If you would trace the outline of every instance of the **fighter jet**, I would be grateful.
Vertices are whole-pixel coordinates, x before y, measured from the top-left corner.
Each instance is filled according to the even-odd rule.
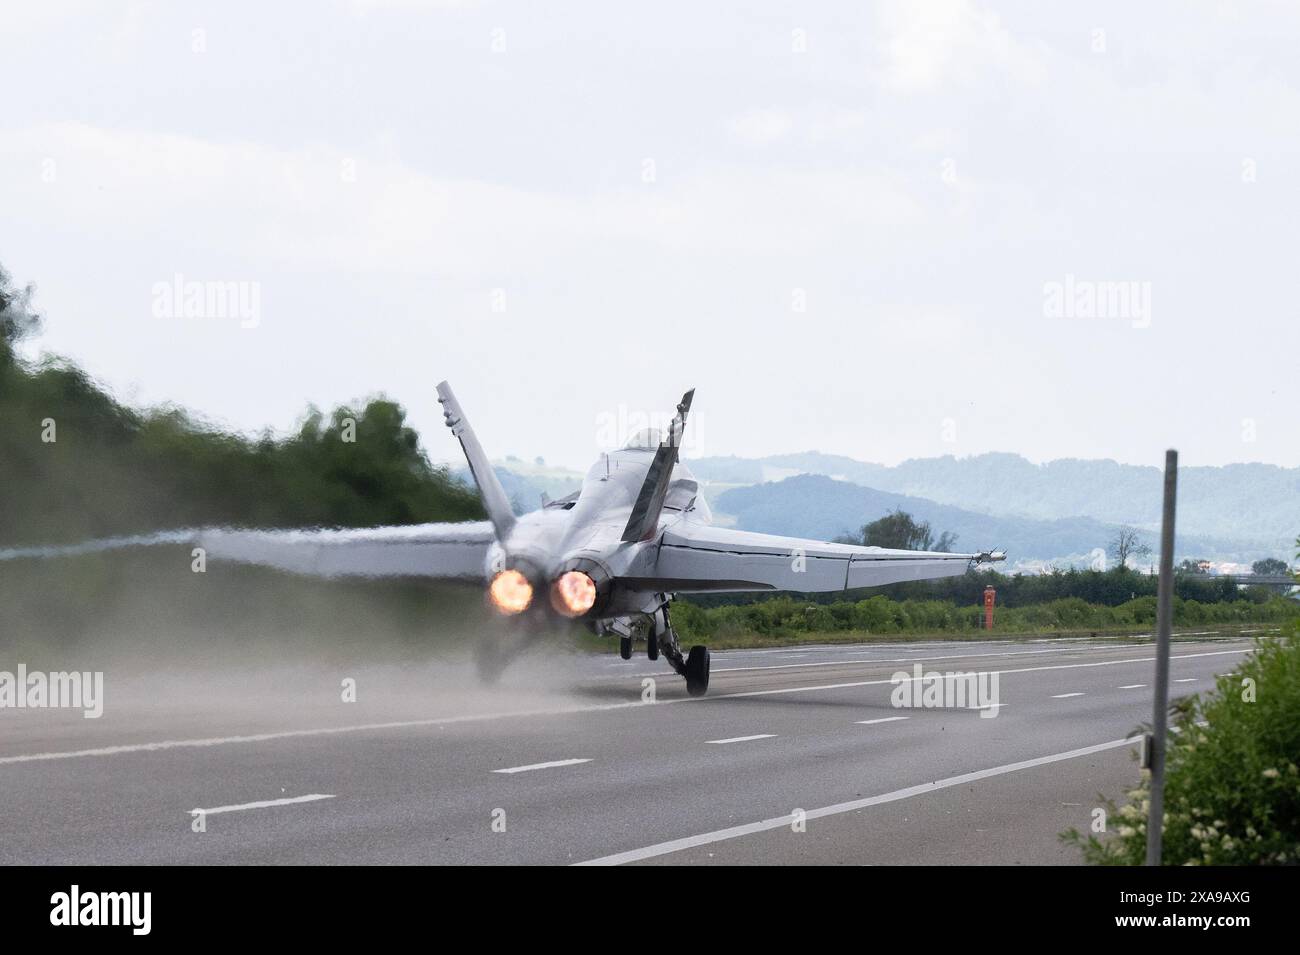
[[[711,658],[705,645],[682,648],[670,616],[670,605],[679,594],[766,591],[825,592],[960,575],[973,566],[1005,559],[1001,552],[957,553],[899,550],[781,537],[714,526],[698,482],[678,457],[694,391],[686,391],[665,434],[651,428],[637,433],[621,449],[602,455],[589,469],[578,492],[547,503],[539,510],[516,517],[481,444],[447,381],[436,387],[447,425],[461,445],[488,517],[486,521],[356,529],[266,530],[200,529],[90,543],[76,548],[37,549],[44,555],[151,543],[190,543],[203,549],[206,558],[256,564],[314,576],[408,576],[468,581],[484,588],[488,605],[506,620],[517,638],[503,647],[482,640],[476,649],[481,674],[495,677],[510,657],[538,634],[577,623],[604,637],[617,638],[624,660],[641,644],[652,661],[662,656],[696,697],[708,691]],[[14,551],[5,556],[31,556],[33,552]]]

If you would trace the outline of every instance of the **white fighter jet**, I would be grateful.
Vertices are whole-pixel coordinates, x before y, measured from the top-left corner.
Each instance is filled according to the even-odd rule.
[[[445,381],[436,387],[448,427],[460,441],[489,519],[485,521],[352,529],[283,530],[200,529],[96,542],[74,548],[47,548],[11,552],[7,556],[98,550],[149,543],[189,543],[203,548],[208,559],[225,559],[318,576],[402,576],[466,580],[485,588],[489,606],[516,624],[516,649],[539,632],[580,621],[597,634],[619,638],[622,658],[630,659],[635,644],[643,644],[651,661],[664,656],[694,696],[707,692],[711,662],[706,646],[681,647],[668,610],[678,594],[759,591],[825,592],[960,575],[973,565],[1005,559],[1000,552],[957,553],[898,550],[796,539],[715,527],[696,480],[677,458],[694,391],[684,394],[666,434],[651,429],[638,433],[622,448],[602,456],[589,470],[579,491],[519,517],[514,514],[505,493],[451,388]],[[480,671],[491,677],[510,656],[484,643],[479,654]]]

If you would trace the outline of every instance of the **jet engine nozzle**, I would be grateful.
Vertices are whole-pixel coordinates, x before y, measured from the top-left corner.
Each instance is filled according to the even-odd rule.
[[[488,596],[494,608],[504,615],[510,616],[519,614],[527,610],[532,602],[533,594],[533,586],[522,572],[516,569],[506,569],[496,574],[489,585]]]
[[[556,612],[566,617],[577,618],[588,612],[595,604],[597,596],[597,586],[592,577],[580,570],[569,570],[557,577],[553,583],[550,592],[551,603]]]

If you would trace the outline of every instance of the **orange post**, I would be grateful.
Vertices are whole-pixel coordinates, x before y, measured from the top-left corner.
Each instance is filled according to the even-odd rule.
[[[984,629],[991,630],[993,626],[993,615],[996,591],[994,587],[990,586],[986,586],[984,593],[984,608],[985,612]]]

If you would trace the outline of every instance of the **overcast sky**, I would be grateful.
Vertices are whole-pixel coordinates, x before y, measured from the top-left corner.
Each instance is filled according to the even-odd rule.
[[[816,449],[874,461],[1003,450],[1033,458],[1102,457],[1155,465],[1175,445],[1187,464],[1261,461],[1300,466],[1297,390],[1300,187],[1300,12],[1293,3],[977,3],[495,3],[362,0],[332,3],[42,3],[4,5],[0,65],[0,261],[20,282],[35,281],[47,331],[27,351],[68,355],[132,403],[176,402],[237,429],[290,428],[311,402],[325,408],[382,390],[404,404],[435,460],[459,454],[442,427],[433,385],[449,378],[488,451],[584,467],[613,433],[669,411],[687,386],[698,387],[687,454],[759,454]],[[189,317],[158,302],[179,274],[184,282],[244,282],[257,312]],[[1086,295],[1098,283],[1137,283],[1110,314],[1087,318]]]

